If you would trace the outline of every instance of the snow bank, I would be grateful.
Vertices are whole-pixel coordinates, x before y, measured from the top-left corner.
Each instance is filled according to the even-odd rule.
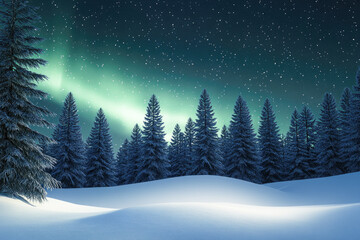
[[[110,212],[116,209],[94,207],[75,204],[54,199],[50,198],[44,203],[33,206],[19,199],[10,198],[2,195],[0,195],[0,219],[3,221],[0,221],[0,228],[5,226],[20,225],[25,225],[29,224],[34,225],[39,225],[47,223],[52,223],[72,220],[87,217],[93,216]]]
[[[360,193],[356,183],[360,181],[360,173],[319,179],[315,179],[259,185],[238,180],[213,176],[189,176],[131,185],[108,188],[62,189],[55,190],[49,193],[49,202],[33,207],[19,200],[0,196],[0,239],[97,239],[120,239],[124,240],[131,239],[167,239],[301,239],[358,239],[360,235],[358,224],[360,220]]]
[[[150,204],[183,202],[220,202],[237,203],[257,205],[280,205],[286,202],[284,192],[265,186],[230,178],[214,176],[186,176],[136,184],[105,188],[62,189],[57,189],[49,192],[49,197],[58,199],[74,203],[100,207],[121,208],[136,207]]]
[[[282,182],[276,183],[266,184],[266,186],[285,192],[293,198],[288,204],[303,204],[307,205],[312,204],[333,204],[356,203],[360,203],[360,185],[357,183],[360,183],[360,173],[359,172],[355,173],[351,173],[342,175],[313,179],[302,180]]]

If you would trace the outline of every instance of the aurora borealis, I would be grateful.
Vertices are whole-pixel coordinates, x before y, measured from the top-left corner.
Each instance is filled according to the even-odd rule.
[[[48,76],[50,80],[38,86],[52,96],[43,103],[51,110],[59,114],[67,92],[72,92],[77,102],[84,138],[87,137],[98,109],[102,106],[109,122],[116,147],[129,135],[135,123],[142,124],[148,100],[153,93],[159,98],[168,140],[176,122],[183,128],[188,117],[194,118],[201,90],[206,88],[209,92],[218,122],[218,128],[229,122],[237,96],[241,94],[248,103],[256,130],[265,98],[270,98],[276,113],[277,121],[283,134],[288,130],[290,116],[295,107],[301,109],[303,104],[307,104],[317,116],[324,92],[332,92],[338,100],[344,88],[353,86],[356,69],[360,66],[359,29],[360,2],[356,1],[315,0],[257,1],[170,1],[146,0],[120,1],[30,0],[32,4],[39,7],[41,18],[39,35],[47,39],[40,45],[46,50],[42,57],[50,63],[40,71]],[[56,118],[51,120],[56,123]]]

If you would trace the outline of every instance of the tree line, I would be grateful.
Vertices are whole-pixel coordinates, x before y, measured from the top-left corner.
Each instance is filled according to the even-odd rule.
[[[209,95],[205,89],[201,94],[196,114],[196,120],[188,119],[184,131],[176,124],[169,145],[165,140],[164,124],[161,116],[159,103],[155,95],[150,98],[142,128],[136,123],[133,129],[130,140],[126,138],[114,158],[113,156],[112,141],[104,112],[100,108],[89,137],[83,144],[75,101],[71,93],[67,96],[59,122],[53,134],[54,143],[44,147],[47,154],[58,160],[51,174],[66,187],[97,187],[136,183],[186,175],[217,175],[230,177],[258,183],[266,183],[279,181],[322,177],[352,172],[360,170],[360,70],[357,75],[357,81],[352,92],[348,87],[344,90],[338,111],[333,95],[325,93],[321,108],[320,118],[316,120],[309,107],[304,106],[300,112],[295,109],[291,117],[290,127],[285,137],[280,133],[270,101],[266,99],[262,110],[258,134],[255,133],[250,113],[246,102],[240,95],[235,103],[233,115],[228,126],[222,126],[220,138],[216,124],[216,119]]]

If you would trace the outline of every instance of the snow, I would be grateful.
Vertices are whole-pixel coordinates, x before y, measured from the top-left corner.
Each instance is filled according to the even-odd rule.
[[[111,239],[216,239],[358,239],[360,232],[358,225],[360,218],[360,192],[357,184],[360,180],[360,173],[348,174],[325,178],[293,181],[259,185],[229,178],[213,176],[188,176],[130,185],[104,188],[58,189],[50,192],[47,202],[33,206],[21,200],[0,196],[0,239],[102,239],[106,240]]]

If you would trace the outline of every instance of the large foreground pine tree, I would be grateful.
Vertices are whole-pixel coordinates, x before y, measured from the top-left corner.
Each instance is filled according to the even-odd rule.
[[[218,130],[216,127],[216,120],[214,116],[214,112],[212,108],[210,98],[206,90],[204,90],[200,98],[199,105],[197,111],[197,116],[195,132],[195,156],[194,163],[192,167],[191,174],[196,175],[224,175],[224,170],[220,150],[218,144],[218,138],[217,134]]]
[[[59,119],[59,123],[57,127],[57,143],[50,148],[53,155],[57,160],[57,161],[52,174],[56,179],[60,181],[62,187],[67,188],[83,187],[86,183],[85,174],[85,149],[80,129],[77,109],[74,97],[70,92],[65,100],[63,109]]]
[[[166,154],[166,150],[167,144],[165,140],[164,124],[162,120],[162,116],[160,114],[160,106],[158,101],[155,95],[152,95],[147,108],[147,112],[145,118],[143,130],[143,146],[142,157],[137,167],[138,173],[135,182],[142,182],[166,178],[169,176],[169,171],[170,165],[167,158]]]
[[[0,192],[6,193],[15,196],[22,196],[32,200],[43,201],[46,196],[46,189],[56,187],[58,182],[45,170],[53,167],[56,160],[44,154],[38,144],[49,142],[48,138],[31,129],[31,126],[43,126],[48,127],[52,126],[43,118],[51,113],[47,110],[35,105],[30,101],[35,98],[40,99],[46,97],[46,93],[36,89],[36,84],[41,81],[46,80],[46,76],[31,71],[32,68],[38,68],[46,63],[43,59],[37,58],[42,52],[42,50],[32,45],[42,40],[35,34],[36,27],[33,25],[39,18],[36,13],[36,9],[28,5],[27,1],[13,0],[3,0],[0,4],[0,24],[1,28],[0,33]]]
[[[86,154],[87,160],[87,186],[92,187],[101,187],[112,186],[116,184],[117,180],[115,169],[116,165],[114,160],[112,144],[112,140],[111,136],[109,132],[109,126],[106,118],[104,113],[102,109],[100,109],[97,114],[94,124],[93,128],[91,130],[90,135],[87,141],[87,150]]]

